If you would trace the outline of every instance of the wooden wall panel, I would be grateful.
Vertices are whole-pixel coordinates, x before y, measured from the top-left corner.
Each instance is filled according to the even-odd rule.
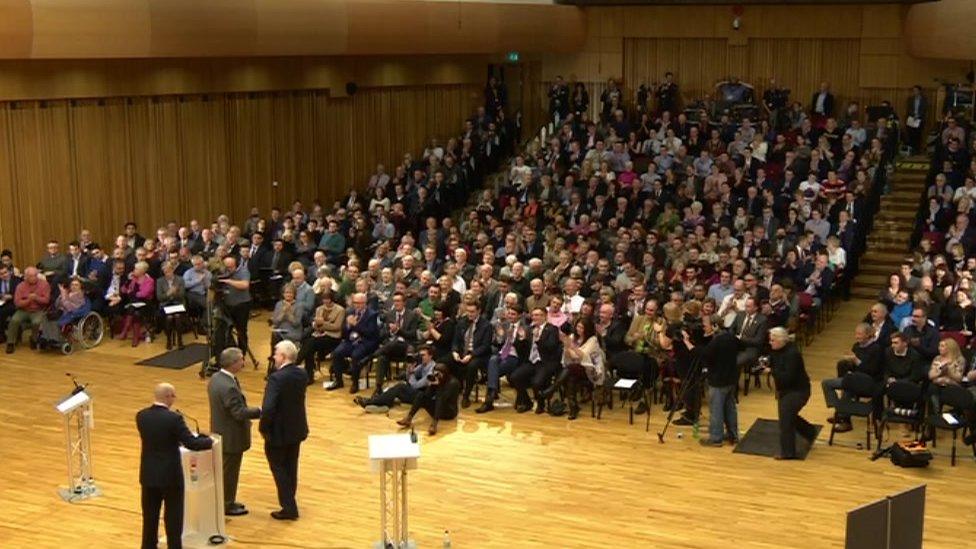
[[[460,131],[463,119],[481,102],[481,86],[459,85],[365,89],[350,98],[333,98],[321,91],[305,91],[122,98],[101,100],[0,103],[0,192],[15,199],[0,202],[0,248],[12,248],[22,263],[38,258],[47,239],[72,240],[83,226],[92,229],[98,241],[108,245],[127,220],[134,220],[146,235],[167,221],[210,220],[222,212],[240,220],[253,205],[267,211],[273,204],[288,205],[293,199],[332,201],[364,182],[378,161],[393,167],[407,151],[417,156],[432,136],[444,140]]]

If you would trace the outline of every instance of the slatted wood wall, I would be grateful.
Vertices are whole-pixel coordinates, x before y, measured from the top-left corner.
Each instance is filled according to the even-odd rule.
[[[148,233],[167,220],[211,219],[222,212],[240,220],[253,205],[266,211],[274,204],[288,204],[296,198],[330,203],[355,186],[362,187],[377,162],[385,163],[390,171],[406,151],[417,154],[432,136],[443,138],[459,133],[462,122],[482,100],[480,85],[449,85],[363,89],[350,98],[334,98],[324,91],[307,91],[117,98],[94,100],[27,101],[0,103],[0,188],[6,197],[0,201],[0,247],[14,249],[19,264],[34,260],[43,250],[43,243],[50,238],[73,240],[82,226],[91,229],[99,241],[108,243],[126,220],[133,220]]]

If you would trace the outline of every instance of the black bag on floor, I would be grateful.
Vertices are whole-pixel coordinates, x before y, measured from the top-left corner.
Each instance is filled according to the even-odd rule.
[[[931,451],[926,447],[924,443],[915,441],[899,441],[892,445],[890,449],[890,459],[892,463],[901,467],[926,467],[933,458]]]

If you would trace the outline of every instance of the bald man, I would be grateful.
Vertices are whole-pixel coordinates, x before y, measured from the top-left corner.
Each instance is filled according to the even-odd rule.
[[[168,548],[173,549],[181,548],[184,502],[184,483],[179,449],[181,445],[191,450],[204,450],[212,447],[213,441],[210,437],[192,434],[181,415],[170,410],[176,399],[175,387],[167,383],[160,383],[155,387],[153,404],[137,413],[136,422],[142,443],[140,467],[141,500],[143,516],[142,549],[156,548],[158,543],[158,525],[161,506],[165,502],[166,509],[164,521]]]

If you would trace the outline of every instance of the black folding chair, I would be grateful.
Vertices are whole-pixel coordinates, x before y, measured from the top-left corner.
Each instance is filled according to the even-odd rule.
[[[956,385],[947,385],[939,389],[939,409],[928,416],[927,423],[930,429],[930,437],[934,448],[936,444],[935,430],[939,429],[952,431],[951,465],[955,466],[957,433],[961,430],[965,437],[966,431],[973,428],[965,415],[965,411],[974,409],[974,397],[967,389]]]
[[[886,405],[880,417],[879,433],[886,432],[891,423],[911,426],[913,432],[920,432],[924,419],[924,409],[922,400],[923,394],[919,384],[903,380],[898,380],[887,386],[885,390]],[[883,437],[879,436],[877,442],[880,451]]]
[[[866,431],[866,450],[871,448],[871,437],[872,429],[875,433],[876,437],[880,437],[874,411],[875,407],[875,401],[880,395],[881,389],[876,381],[868,375],[862,372],[852,372],[843,377],[843,388],[848,398],[842,397],[835,408],[834,416],[828,441],[828,446],[832,444],[840,416],[855,417],[862,417],[867,420]]]

